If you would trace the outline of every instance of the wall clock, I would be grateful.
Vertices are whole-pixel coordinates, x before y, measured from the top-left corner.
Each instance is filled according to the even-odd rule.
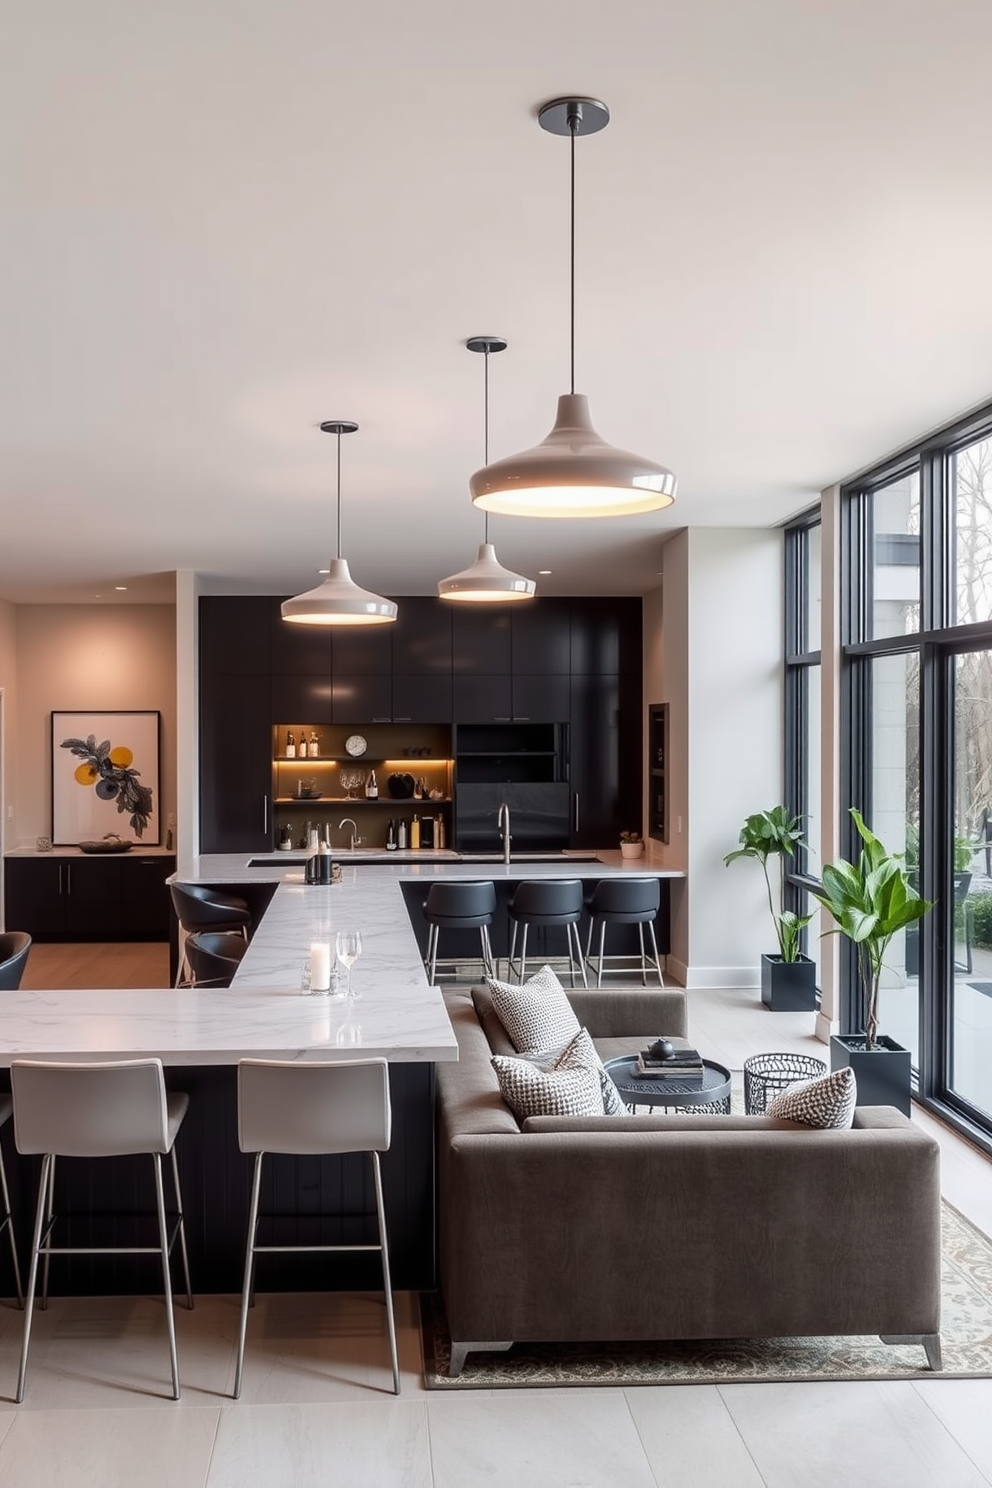
[[[362,755],[366,752],[367,746],[367,740],[362,736],[357,734],[349,737],[345,742],[345,748],[348,754],[353,757],[357,757]]]

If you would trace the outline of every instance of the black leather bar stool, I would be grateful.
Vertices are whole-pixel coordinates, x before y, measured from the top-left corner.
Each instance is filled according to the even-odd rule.
[[[170,889],[174,911],[184,937],[199,931],[236,932],[247,942],[251,932],[251,917],[247,901],[238,896],[225,894],[215,889],[195,884],[181,884],[172,882]],[[181,951],[176,986],[181,985],[190,972],[184,946]]]
[[[602,986],[604,974],[618,974],[626,970],[624,966],[604,967],[606,959],[618,962],[639,961],[642,985],[646,986],[649,961],[645,948],[644,927],[648,928],[652,951],[650,964],[662,987],[664,983],[655,934],[654,921],[660,905],[660,883],[656,877],[626,877],[599,881],[587,903],[589,922],[585,957],[592,963],[591,950],[594,932],[598,929],[598,962],[597,985]],[[605,931],[609,924],[638,924],[640,954],[604,956]]]
[[[571,985],[575,986],[575,972],[577,964],[584,984],[588,986],[578,929],[583,909],[582,881],[578,879],[530,880],[519,884],[510,899],[508,906],[511,935],[508,963],[509,975],[513,975],[518,926],[522,929],[518,979],[522,984],[526,975],[528,929],[532,927],[563,927],[566,933],[567,955]]]
[[[197,931],[187,935],[185,943],[185,954],[195,987],[225,987],[229,986],[247,949],[247,943],[241,935],[232,931]]]
[[[489,931],[494,919],[496,908],[496,892],[492,881],[437,883],[431,886],[424,904],[424,913],[429,926],[427,950],[424,963],[430,985],[435,985],[438,960],[439,935],[441,930],[479,929],[483,965],[487,976],[495,976]],[[443,964],[451,965],[456,958],[446,958]]]
[[[19,987],[32,943],[31,936],[25,932],[0,932],[0,990],[15,990]],[[2,1151],[0,1147],[0,1235],[6,1230],[10,1248],[17,1297],[19,1306],[24,1306],[23,1291],[10,1207],[9,1190]],[[0,1128],[4,1128],[12,1113],[12,1098],[8,1095],[0,1095]]]

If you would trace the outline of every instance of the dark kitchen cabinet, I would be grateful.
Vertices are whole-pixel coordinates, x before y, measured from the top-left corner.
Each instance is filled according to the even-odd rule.
[[[476,675],[509,675],[512,670],[512,640],[511,617],[508,609],[470,606],[455,606],[452,616],[452,670],[455,678]]]
[[[273,600],[268,597],[201,596],[199,604],[200,671],[207,674],[261,674],[268,677],[272,668],[271,641]],[[299,628],[287,626],[288,630]]]
[[[512,720],[518,722],[552,723],[567,722],[570,717],[570,680],[567,673],[563,675],[519,675],[514,672],[511,691]]]
[[[399,616],[393,628],[392,668],[394,676],[430,676],[450,680],[452,665],[452,610],[450,605],[433,597],[406,597],[399,602]]]
[[[570,749],[570,781],[572,789],[572,847],[617,846],[620,830],[640,830],[642,817],[642,776],[641,677],[631,675],[573,676],[571,682]]]
[[[512,678],[508,671],[502,674],[490,674],[483,672],[473,675],[454,674],[452,688],[452,701],[454,720],[459,723],[486,723],[495,721],[510,722],[512,717]]]
[[[333,679],[333,711],[332,721],[337,724],[356,724],[392,721],[392,680],[388,671],[378,675],[343,675],[335,671]]]
[[[449,665],[448,671],[440,675],[392,675],[392,716],[394,722],[433,723],[450,723],[452,719],[452,682]]]
[[[515,678],[524,675],[537,675],[567,677],[570,671],[570,626],[571,600],[555,598],[544,599],[537,598],[515,608],[512,613],[512,669]]]
[[[169,899],[165,880],[175,869],[175,858],[172,854],[131,855],[96,857],[54,855],[36,858],[9,857],[5,863],[5,922],[12,928],[25,930],[39,941],[167,940]]]
[[[592,597],[573,600],[570,619],[570,670],[573,676],[612,675],[642,670],[642,601],[637,597],[608,597]]]
[[[270,681],[268,674],[203,677],[201,681],[200,742],[200,848],[203,853],[264,851],[271,846],[272,727]]]
[[[281,616],[281,600],[275,599],[270,602],[271,650],[271,670],[274,679],[282,674],[308,675],[329,678],[332,668],[332,628],[328,627],[286,622]]]
[[[335,676],[389,676],[392,669],[392,634],[395,623],[383,623],[369,626],[347,626],[334,628],[332,669]]]
[[[334,720],[334,686],[330,671],[323,674],[274,674],[271,681],[271,721],[282,723],[331,724]]]

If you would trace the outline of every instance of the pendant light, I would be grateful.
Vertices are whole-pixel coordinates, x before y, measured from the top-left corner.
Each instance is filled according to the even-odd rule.
[[[590,98],[570,97],[551,100],[539,110],[539,122],[543,130],[570,138],[570,288],[571,392],[559,398],[556,423],[547,437],[533,448],[485,466],[470,478],[472,501],[483,509],[518,516],[561,518],[622,516],[659,510],[674,503],[677,482],[674,473],[654,461],[609,445],[593,428],[586,396],[575,393],[575,144],[577,137],[601,131],[610,122],[607,105]]]
[[[451,601],[477,603],[497,603],[526,600],[535,596],[536,583],[499,565],[494,546],[489,540],[489,510],[485,514],[485,540],[479,548],[477,560],[468,568],[440,581],[438,585],[438,597]],[[507,343],[503,338],[477,336],[467,339],[466,346],[469,351],[485,354],[484,399],[484,458],[488,465],[489,425],[489,355],[506,349]]]
[[[351,577],[347,561],[341,555],[341,436],[358,431],[357,423],[339,420],[321,422],[320,431],[337,435],[337,500],[336,553],[330,564],[327,579],[316,588],[283,602],[281,606],[282,619],[292,623],[323,626],[366,625],[389,623],[397,619],[397,606],[394,602],[357,586]]]

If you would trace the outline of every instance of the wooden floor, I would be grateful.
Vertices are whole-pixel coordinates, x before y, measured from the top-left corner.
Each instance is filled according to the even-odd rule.
[[[35,941],[31,948],[21,986],[32,990],[109,988],[149,988],[170,986],[168,942],[42,944]]]

